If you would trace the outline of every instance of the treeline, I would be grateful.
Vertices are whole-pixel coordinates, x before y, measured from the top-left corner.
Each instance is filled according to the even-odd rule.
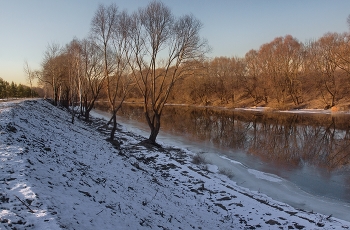
[[[350,37],[349,33],[328,33],[318,39],[303,44],[290,35],[276,38],[272,41],[261,46],[259,50],[251,50],[243,57],[218,57],[208,60],[192,63],[191,71],[186,73],[186,77],[178,80],[170,96],[170,102],[203,105],[213,105],[237,107],[242,106],[270,106],[284,109],[293,108],[323,108],[327,109],[333,107],[348,109],[348,102],[350,98]],[[65,47],[58,57],[49,60],[47,64],[43,66],[43,73],[49,71],[48,64],[54,62],[57,67],[56,72],[61,72],[60,78],[56,78],[56,86],[46,92],[52,92],[55,87],[57,100],[68,101],[70,84],[68,77],[69,73],[68,62],[71,49],[80,47],[83,41],[74,40]],[[89,105],[88,101],[95,99],[108,100],[107,91],[108,91],[107,82],[96,76],[90,81],[92,85],[86,89],[85,104]],[[134,87],[125,95],[125,100],[134,101],[142,101],[142,94],[138,87]],[[58,53],[58,47],[50,47],[50,49],[57,49]],[[128,79],[136,84],[135,79]],[[88,95],[91,89],[90,100]]]
[[[33,90],[29,87],[25,85],[19,84],[17,85],[16,83],[12,82],[10,83],[0,78],[0,99],[19,98],[33,97],[37,97],[38,95],[36,91],[31,91]]]
[[[350,97],[350,33],[327,33],[319,39],[303,43],[289,35],[276,38],[272,41],[263,45],[257,50],[250,50],[243,58],[233,57],[217,57],[204,63],[191,77],[184,79],[172,96],[174,102],[206,105],[243,106],[268,106],[287,109],[292,108],[330,108],[348,104]]]

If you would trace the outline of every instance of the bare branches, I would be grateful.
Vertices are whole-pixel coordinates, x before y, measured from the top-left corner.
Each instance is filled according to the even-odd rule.
[[[114,4],[109,5],[111,6],[106,7],[103,5],[99,5],[98,9],[95,14],[91,22],[91,33],[93,37],[96,41],[97,43],[101,43],[103,44],[99,46],[102,50],[107,48],[107,44],[113,35],[113,31],[114,31],[117,20],[118,14],[118,9],[116,5]]]
[[[191,61],[201,58],[208,51],[206,41],[200,38],[199,33],[202,26],[201,22],[196,19],[191,15],[186,15],[179,18],[175,18],[168,7],[160,2],[154,1],[143,9],[132,15],[131,50],[132,55],[129,62],[135,81],[143,96],[145,115],[151,130],[149,141],[154,144],[160,128],[160,117],[165,104],[167,101],[176,81],[186,75],[186,68],[191,67]]]
[[[110,105],[110,109],[112,113],[113,127],[111,133],[111,140],[114,140],[114,133],[116,129],[116,113],[120,108],[133,84],[132,83],[128,73],[129,69],[128,60],[130,60],[129,54],[130,44],[131,44],[129,40],[130,36],[131,19],[125,11],[119,13],[115,4],[107,6],[100,5],[91,23],[92,27],[91,30],[92,40],[97,48],[101,51],[102,57],[101,61],[103,70],[101,79],[106,88],[108,100]]]
[[[35,71],[32,70],[29,66],[28,62],[26,61],[25,60],[24,67],[24,71],[26,75],[26,78],[30,85],[31,95],[32,98],[33,96],[33,84],[35,80],[36,76]]]
[[[192,15],[186,15],[178,18],[173,15],[169,7],[158,1],[152,1],[145,7],[129,15],[126,11],[120,12],[115,4],[105,6],[100,4],[92,19],[91,24],[90,37],[81,41],[73,41],[66,50],[61,49],[59,45],[53,44],[49,46],[44,58],[41,80],[52,86],[53,95],[56,104],[67,81],[74,86],[79,93],[81,107],[85,107],[85,116],[88,120],[88,113],[104,87],[109,102],[115,125],[115,115],[131,89],[136,85],[143,96],[145,114],[151,129],[152,134],[150,139],[154,142],[160,127],[160,115],[176,82],[187,74],[191,69],[192,63],[203,58],[208,49],[207,42],[200,37],[199,33],[202,27],[202,23]]]

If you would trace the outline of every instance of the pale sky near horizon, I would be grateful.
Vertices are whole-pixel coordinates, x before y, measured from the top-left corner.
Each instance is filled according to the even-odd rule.
[[[350,12],[350,0],[235,0],[162,0],[165,5],[169,6],[175,16],[180,16],[186,14],[192,14],[203,23],[202,36],[207,39],[212,49],[209,57],[226,56],[230,57],[234,56],[243,57],[250,49],[258,49],[262,44],[270,42],[276,37],[283,36],[290,34],[301,42],[319,38],[328,32],[336,32],[341,33],[349,30],[346,20]],[[74,38],[82,39],[88,36],[91,20],[99,4],[108,5],[115,2],[121,11],[125,9],[130,13],[146,5],[152,0],[55,0],[0,0],[0,78],[10,82],[26,84],[25,75],[23,67],[26,60],[32,69],[39,69],[48,44],[57,43],[63,46],[70,42]]]

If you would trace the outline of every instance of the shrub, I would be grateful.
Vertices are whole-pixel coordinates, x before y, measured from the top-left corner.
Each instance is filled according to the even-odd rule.
[[[195,153],[197,154],[193,156],[192,159],[192,163],[199,165],[200,164],[204,164],[205,162],[205,158],[202,153]]]
[[[232,179],[234,176],[233,172],[231,172],[233,171],[227,168],[220,168],[219,171],[219,173],[225,175],[229,178]]]

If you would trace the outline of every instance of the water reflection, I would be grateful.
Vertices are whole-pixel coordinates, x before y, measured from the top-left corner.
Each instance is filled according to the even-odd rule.
[[[246,111],[238,111],[179,106],[167,106],[163,114],[161,122],[161,129],[178,135],[185,135],[198,141],[204,141],[212,143],[217,148],[243,151],[256,157],[263,161],[278,164],[279,166],[292,167],[296,167],[304,165],[308,165],[329,170],[349,168],[350,162],[350,116],[345,114],[341,115],[332,116],[328,114],[296,114],[266,113]],[[123,106],[120,115],[133,119],[143,121],[144,119],[141,106],[127,104]]]

